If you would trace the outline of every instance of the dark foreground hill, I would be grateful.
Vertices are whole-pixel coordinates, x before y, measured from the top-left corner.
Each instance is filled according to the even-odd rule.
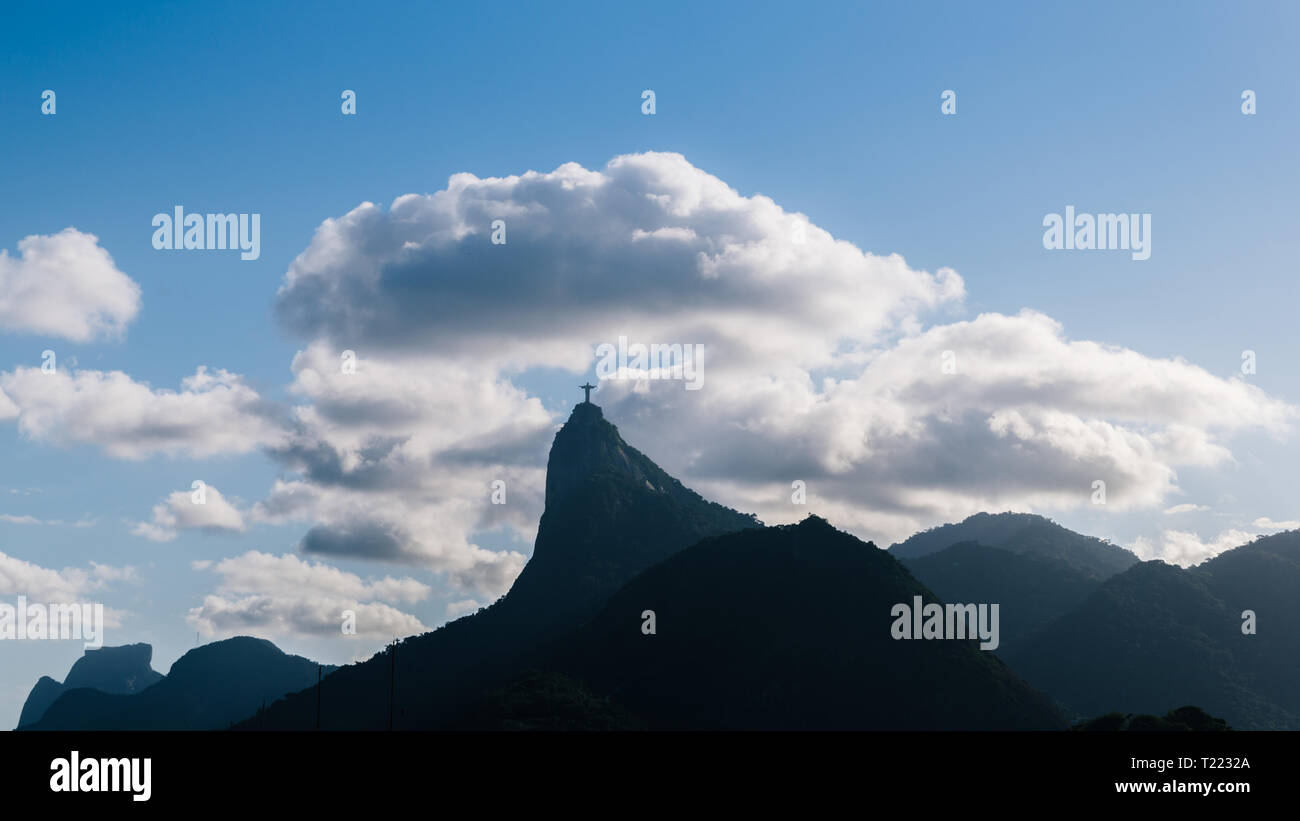
[[[891,637],[892,607],[920,595],[927,604],[937,599],[888,553],[837,530],[818,517],[809,517],[798,525],[751,530],[708,539],[641,574],[614,596],[596,619],[577,633],[556,661],[559,667],[657,729],[1063,729],[1063,716],[992,653],[979,649],[974,640],[901,640]],[[647,636],[642,629],[644,611],[654,611],[655,633]]]
[[[227,728],[231,723],[254,713],[260,706],[317,682],[317,664],[307,659],[285,654],[267,640],[239,636],[194,649],[177,660],[167,675],[139,693],[122,694],[86,688],[65,690],[48,708],[39,720],[21,729],[44,730],[198,730]]]

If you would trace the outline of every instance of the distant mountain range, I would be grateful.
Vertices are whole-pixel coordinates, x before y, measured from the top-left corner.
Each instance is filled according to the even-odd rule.
[[[944,600],[1001,602],[1003,641],[998,653],[1033,685],[1054,697],[1075,718],[1113,712],[1159,714],[1193,703],[1239,729],[1300,729],[1300,531],[1276,534],[1230,550],[1194,568],[1184,569],[1156,561],[1145,562],[1109,543],[1076,534],[1036,515],[982,514],[919,534],[890,548]],[[1248,609],[1256,613],[1258,632],[1244,635],[1242,613]]]
[[[901,558],[911,571],[945,601],[1000,603],[1002,639],[1000,651],[1004,656],[1029,637],[1079,605],[1106,580],[1139,562],[1135,554],[1107,542],[1075,533],[1041,516],[1016,513],[977,514],[959,523],[944,525],[918,534],[890,548],[890,553]]]
[[[1195,704],[1239,729],[1300,729],[1300,531],[1266,537],[1222,554],[1194,568],[1182,569],[1159,562],[1143,562],[1108,580],[1086,600],[1031,639],[1009,650],[1005,657],[1021,673],[1079,715],[1094,715],[1111,711],[1161,714],[1175,704]],[[1247,610],[1255,612],[1257,634],[1244,634],[1242,613]]]
[[[263,705],[317,682],[317,664],[301,657],[288,655],[264,639],[237,637],[198,647],[178,659],[166,676],[150,671],[155,682],[139,690],[107,689],[98,685],[116,683],[107,661],[143,660],[146,670],[152,649],[144,644],[90,651],[73,667],[84,666],[94,669],[95,675],[82,678],[75,687],[71,673],[61,693],[42,710],[35,689],[23,709],[19,729],[46,730],[192,730],[225,729],[234,722],[254,714]]]
[[[473,729],[1059,729],[1088,716],[1092,727],[1221,727],[1215,720],[1173,721],[1171,715],[1203,716],[1193,704],[1239,728],[1300,728],[1300,532],[1264,538],[1190,570],[1145,561],[1109,542],[1077,534],[1038,515],[981,514],[915,535],[885,552],[811,515],[798,525],[773,527],[698,496],[626,443],[594,404],[582,403],[557,433],[548,459],[545,506],[532,557],[509,592],[488,608],[392,646],[367,661],[332,670],[316,688],[316,665],[254,638],[231,639],[191,651],[150,687],[123,691],[121,681],[141,681],[149,663],[89,665],[106,670],[90,686],[40,680],[24,708],[22,724],[33,729],[202,728],[283,729]],[[891,637],[891,608],[919,597],[923,603],[999,604],[1001,643],[994,653],[971,639],[908,641]],[[1243,610],[1258,614],[1258,635],[1241,633]]]
[[[62,684],[47,676],[40,678],[26,700],[20,715],[19,726],[29,725],[39,720],[56,700],[67,691],[88,688],[108,694],[123,695],[140,692],[162,679],[163,675],[151,668],[152,649],[150,645],[141,643],[117,647],[104,647],[85,650],[83,657],[76,660]]]
[[[1054,561],[1079,576],[1101,581],[1127,569],[1140,560],[1130,551],[1105,541],[1073,532],[1041,516],[1021,513],[978,513],[957,524],[947,524],[916,534],[903,542],[891,546],[890,552],[901,559],[912,560],[934,554],[959,543],[971,542],[1021,555]]]

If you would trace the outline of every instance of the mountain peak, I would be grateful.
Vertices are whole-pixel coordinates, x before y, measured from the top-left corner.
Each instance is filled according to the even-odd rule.
[[[568,421],[556,434],[548,460],[546,479],[545,504],[548,509],[560,501],[593,476],[607,470],[631,475],[640,482],[646,472],[642,467],[641,462],[652,464],[623,441],[614,425],[605,420],[600,406],[585,401],[575,406]]]
[[[996,514],[977,513],[958,523],[950,523],[924,531],[890,547],[891,554],[905,560],[931,555],[962,542],[977,542],[982,545],[1004,549],[1019,554],[1030,554],[1062,561],[1090,577],[1101,580],[1119,573],[1138,562],[1137,556],[1117,545],[1072,531],[1047,518],[1036,514],[1005,512]]]
[[[144,642],[128,645],[85,649],[82,657],[75,662],[62,683],[44,675],[32,690],[23,706],[19,720],[20,727],[40,720],[47,710],[65,691],[86,688],[112,694],[127,694],[141,692],[162,679],[162,674],[151,669],[152,647]]]
[[[567,424],[592,424],[603,419],[603,413],[601,407],[589,401],[575,404]]]
[[[557,614],[568,611],[586,613],[640,570],[706,537],[758,525],[755,519],[702,498],[626,442],[594,403],[576,404],[567,423],[556,433],[547,464],[545,506],[532,557],[506,597],[516,609],[523,603]]]
[[[824,518],[815,514],[809,514],[797,524],[800,528],[808,530],[834,530],[835,528]]]

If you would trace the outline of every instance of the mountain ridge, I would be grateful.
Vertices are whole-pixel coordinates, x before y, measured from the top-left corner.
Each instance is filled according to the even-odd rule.
[[[174,663],[168,674],[138,693],[111,693],[84,687],[64,691],[45,711],[37,721],[18,727],[27,730],[199,730],[222,729],[256,711],[260,705],[315,683],[319,674],[317,662],[285,653],[268,640],[243,636],[218,641],[190,650]]]
[[[63,682],[59,682],[48,676],[42,676],[30,692],[20,712],[18,727],[37,722],[63,693],[76,689],[87,688],[111,694],[127,694],[142,691],[163,678],[163,674],[151,669],[152,647],[146,642],[112,647],[87,648],[82,656],[73,664]]]

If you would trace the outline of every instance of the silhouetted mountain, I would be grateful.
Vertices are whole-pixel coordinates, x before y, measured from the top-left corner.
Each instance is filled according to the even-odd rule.
[[[1125,570],[1137,562],[1138,558],[1128,550],[1105,541],[1073,532],[1041,516],[1010,512],[997,514],[978,513],[959,523],[948,524],[919,533],[891,547],[890,552],[902,560],[914,559],[935,553],[962,542],[974,542],[990,547],[1001,548],[1017,554],[1057,560],[1080,574],[1101,581]]]
[[[334,673],[321,687],[322,728],[451,728],[798,727],[1065,728],[1063,716],[991,653],[979,650],[974,641],[895,641],[890,635],[892,606],[932,595],[895,558],[812,517],[799,526],[764,529],[754,519],[701,499],[625,443],[594,405],[583,404],[557,434],[548,463],[547,496],[533,557],[509,593],[491,607]],[[310,728],[315,724],[316,693],[292,694],[240,726],[247,728]],[[641,612],[655,609],[660,625],[657,636],[641,634]]]
[[[390,676],[395,669],[393,725],[400,728],[438,727],[462,714],[467,704],[501,688],[543,656],[549,643],[594,614],[613,592],[643,569],[709,536],[761,525],[754,518],[701,498],[625,442],[594,403],[577,404],[567,422],[556,434],[547,465],[546,503],[531,559],[508,593],[490,607],[421,636],[405,639],[397,647],[359,664],[349,665],[328,678],[322,689],[322,727],[330,729],[375,729],[389,726]],[[249,728],[307,729],[315,725],[315,692],[292,695],[242,725]]]
[[[749,530],[708,539],[647,570],[615,594],[597,618],[580,630],[557,657],[557,665],[659,729],[1063,729],[1065,720],[1049,700],[1029,687],[991,652],[980,650],[974,640],[897,640],[891,637],[891,607],[920,595],[927,604],[937,598],[890,555],[811,516],[798,525]],[[642,634],[642,613],[654,611],[656,634]]]
[[[22,708],[18,726],[28,725],[39,720],[53,703],[66,691],[79,688],[89,688],[111,694],[128,694],[142,691],[164,677],[151,668],[152,646],[140,643],[123,646],[86,649],[83,656],[75,662],[62,684],[47,676],[41,677],[33,688]]]
[[[67,689],[51,704],[39,720],[23,729],[44,730],[171,730],[224,729],[237,720],[250,715],[261,705],[317,682],[317,664],[307,659],[285,654],[269,641],[247,637],[237,637],[195,648],[176,661],[167,675],[139,693],[113,694],[90,688]]]
[[[594,403],[577,404],[567,424],[557,433],[548,459],[544,510],[532,556],[503,602],[503,609],[517,611],[524,622],[570,625],[593,614],[613,592],[639,572],[706,536],[760,526],[755,518],[703,499],[623,440]]]
[[[1244,676],[1249,680],[1254,691],[1285,709],[1291,715],[1300,717],[1300,531],[1291,531],[1260,538],[1249,544],[1223,553],[1197,568],[1210,576],[1210,586],[1231,616],[1233,627],[1228,644]],[[1257,634],[1242,635],[1242,612],[1252,610],[1257,616]],[[1226,713],[1232,725],[1244,728],[1256,726],[1238,720]],[[1300,720],[1292,720],[1287,727],[1300,730]]]
[[[1022,642],[1080,604],[1101,585],[1101,581],[1060,559],[967,542],[962,542],[939,551],[903,561],[909,570],[941,599],[947,602],[996,603],[1000,604],[1001,655],[1011,651]]]
[[[50,705],[65,691],[62,684],[47,676],[42,676],[30,692],[24,703],[17,726],[21,728],[38,720],[43,716]]]
[[[1195,568],[1183,569],[1157,562],[1144,562],[1109,580],[1079,606],[1005,657],[1026,679],[1083,716],[1113,712],[1162,714],[1172,704],[1195,703],[1242,729],[1300,729],[1300,610],[1294,596],[1300,585],[1300,533],[1291,532],[1265,538],[1227,552]],[[1258,634],[1242,633],[1243,610],[1254,610],[1258,619]]]

